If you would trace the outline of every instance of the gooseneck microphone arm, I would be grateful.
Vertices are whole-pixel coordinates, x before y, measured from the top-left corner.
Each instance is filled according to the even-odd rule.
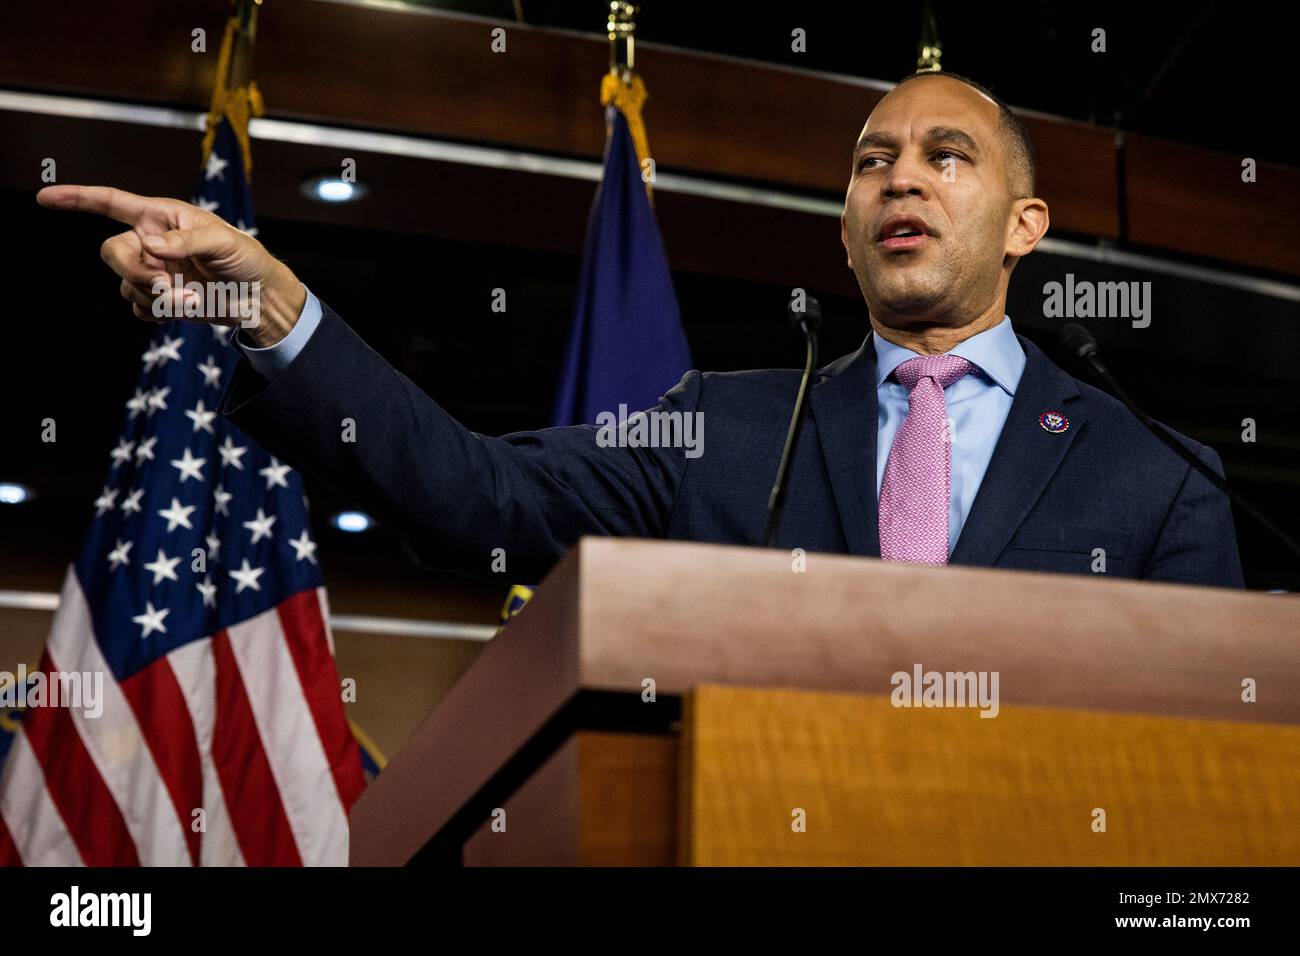
[[[1138,407],[1101,360],[1097,343],[1090,331],[1076,323],[1065,323],[1059,330],[1058,341],[1063,352],[1081,363],[1100,379],[1146,428],[1181,457],[1232,501],[1278,539],[1294,555],[1300,558],[1300,545],[1227,484],[1222,478],[1181,443],[1163,426]]]
[[[773,547],[784,511],[787,497],[787,478],[791,455],[802,427],[803,413],[810,381],[817,364],[818,346],[817,331],[821,322],[820,306],[816,299],[797,289],[786,310],[790,323],[802,332],[806,341],[806,359],[774,485],[771,491],[767,508],[767,522],[764,540],[765,547]]]

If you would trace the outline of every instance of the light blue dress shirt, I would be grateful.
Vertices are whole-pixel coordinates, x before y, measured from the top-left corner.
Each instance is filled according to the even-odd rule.
[[[1027,359],[1006,315],[999,324],[961,342],[948,353],[967,359],[978,368],[944,390],[948,417],[952,422],[952,452],[948,534],[950,556],[978,491],[1009,411]],[[899,365],[919,354],[872,334],[877,360],[878,426],[876,464],[876,493],[878,498],[890,448],[909,407],[909,390],[890,376]]]
[[[304,286],[307,295],[305,304],[298,320],[288,334],[279,341],[268,347],[255,347],[242,334],[242,330],[237,329],[232,339],[257,372],[268,379],[284,370],[303,349],[321,321],[322,311],[319,300]]]
[[[945,400],[953,431],[948,540],[950,556],[978,491],[1009,411],[1027,360],[1007,316],[997,325],[962,342],[949,352],[967,359],[978,368],[945,389]],[[890,377],[897,366],[919,354],[872,334],[877,361],[878,428],[876,466],[876,492],[878,500],[889,451],[909,407],[908,389]],[[284,370],[300,353],[322,320],[321,302],[307,289],[307,298],[299,320],[285,337],[269,347],[253,347],[238,330],[232,339],[258,373],[269,379]]]

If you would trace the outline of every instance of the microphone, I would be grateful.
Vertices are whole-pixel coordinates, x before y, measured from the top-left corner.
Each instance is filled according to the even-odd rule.
[[[787,317],[791,326],[801,331],[806,341],[806,359],[774,485],[769,498],[764,543],[766,547],[774,547],[776,535],[785,509],[787,485],[786,481],[791,455],[801,428],[810,378],[816,366],[818,349],[817,332],[821,324],[822,314],[818,300],[797,288],[792,293],[787,309]]]
[[[1300,545],[1227,484],[1222,478],[1173,436],[1171,432],[1144,412],[1123,389],[1100,358],[1099,346],[1091,332],[1078,323],[1066,323],[1059,328],[1058,341],[1061,351],[1088,368],[1130,411],[1147,429],[1175,452],[1281,542],[1293,554],[1300,558]]]

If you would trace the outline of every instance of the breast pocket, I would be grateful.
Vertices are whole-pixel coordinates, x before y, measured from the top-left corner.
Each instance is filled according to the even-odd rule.
[[[1040,522],[1024,526],[1015,534],[997,563],[999,567],[1122,577],[1131,577],[1133,573],[1131,561],[1132,532],[1066,523]]]

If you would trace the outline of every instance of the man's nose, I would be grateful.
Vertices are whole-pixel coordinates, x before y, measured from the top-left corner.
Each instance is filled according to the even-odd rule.
[[[924,199],[929,197],[929,184],[930,170],[923,158],[905,152],[896,158],[882,184],[882,195],[886,198],[897,198],[907,195],[915,195]]]

